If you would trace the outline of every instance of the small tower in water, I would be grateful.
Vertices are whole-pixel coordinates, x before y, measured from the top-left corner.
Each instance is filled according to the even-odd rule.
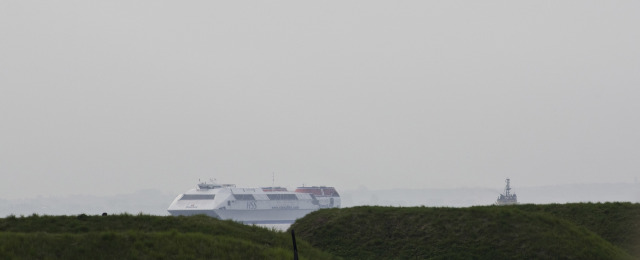
[[[510,181],[511,180],[507,178],[505,182],[506,182],[506,184],[504,194],[500,194],[496,202],[496,205],[510,205],[517,204],[517,196],[515,193],[511,195]]]

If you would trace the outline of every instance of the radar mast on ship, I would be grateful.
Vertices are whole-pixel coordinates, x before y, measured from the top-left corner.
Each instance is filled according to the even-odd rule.
[[[496,205],[510,205],[517,204],[517,196],[515,193],[511,195],[510,181],[509,177],[505,180],[506,184],[504,194],[500,194],[496,202]]]

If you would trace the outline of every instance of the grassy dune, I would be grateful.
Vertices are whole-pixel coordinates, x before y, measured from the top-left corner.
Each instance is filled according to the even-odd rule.
[[[613,203],[584,203],[562,204],[535,205],[529,204],[516,206],[518,209],[529,212],[543,212],[569,221],[592,231],[604,239],[621,248],[624,249],[637,259],[640,259],[640,204],[615,202]]]
[[[640,259],[640,204],[622,203],[583,203],[577,204],[524,205],[510,206],[487,206],[466,208],[390,207],[362,207],[319,210],[299,219],[291,228],[296,230],[300,259],[544,259]],[[289,233],[201,216],[179,217],[122,214],[109,216],[48,216],[8,217],[0,220],[0,259],[293,259],[291,238]]]
[[[615,245],[605,239],[589,227],[598,227],[602,224],[620,230],[615,220],[597,218],[603,223],[587,220],[583,224],[575,223],[580,217],[566,218],[550,205],[527,205],[523,208],[519,206],[500,207],[496,206],[461,208],[431,208],[421,207],[405,208],[383,207],[362,207],[322,210],[314,212],[299,220],[292,225],[299,237],[309,242],[314,246],[332,254],[350,259],[634,259],[628,250],[622,248],[628,241]],[[627,237],[630,231],[616,231],[608,239],[615,241],[621,237]],[[593,211],[594,204],[580,204],[567,207],[585,207],[581,212]],[[634,215],[634,212],[620,207],[621,215]]]
[[[140,215],[134,216],[125,214],[109,216],[50,216],[8,217],[0,220],[0,259],[293,259],[291,238],[289,234],[254,226],[249,226],[229,221],[223,221],[204,216],[180,217],[169,217]],[[339,259],[331,255],[314,248],[304,241],[297,241],[300,259]]]

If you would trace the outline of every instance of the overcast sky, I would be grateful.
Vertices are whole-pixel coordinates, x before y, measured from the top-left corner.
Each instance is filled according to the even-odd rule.
[[[0,198],[8,199],[76,194],[113,195],[151,188],[178,193],[193,187],[201,179],[215,178],[220,182],[248,186],[269,186],[275,173],[275,184],[290,187],[301,185],[331,185],[343,190],[356,189],[485,187],[502,189],[506,177],[511,177],[513,187],[576,183],[633,183],[640,174],[640,1],[141,1],[48,1],[0,0]]]

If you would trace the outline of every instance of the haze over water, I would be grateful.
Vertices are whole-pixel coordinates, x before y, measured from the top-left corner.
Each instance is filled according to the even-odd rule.
[[[510,177],[517,187],[610,183],[633,184],[639,176],[640,140],[640,30],[639,1],[488,1],[430,1],[228,2],[115,1],[91,2],[62,0],[53,2],[0,1],[0,177],[0,200],[77,196],[112,196],[152,189],[176,195],[194,186],[198,179],[216,178],[220,182],[252,187],[271,186],[274,172],[276,186],[335,185],[339,190],[388,189],[483,188],[500,190],[504,179]]]

